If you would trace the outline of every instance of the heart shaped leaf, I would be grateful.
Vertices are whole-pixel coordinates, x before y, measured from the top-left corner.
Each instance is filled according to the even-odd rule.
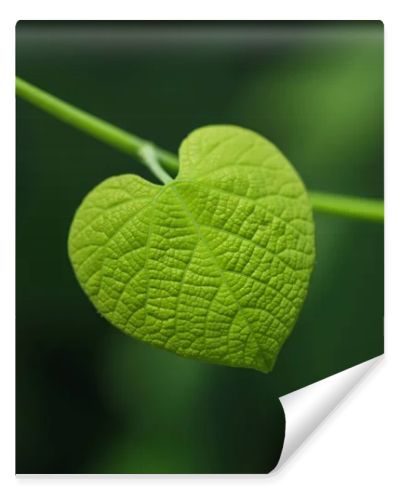
[[[186,357],[238,367],[247,367],[267,372],[273,368],[278,352],[294,326],[306,294],[314,261],[314,228],[311,208],[304,186],[290,163],[274,145],[254,132],[234,126],[207,126],[194,131],[183,142],[180,149],[180,170],[175,180],[163,186],[151,183],[135,175],[128,174],[109,178],[93,189],[83,201],[75,215],[69,235],[69,255],[80,284],[99,312],[120,330],[136,338]]]

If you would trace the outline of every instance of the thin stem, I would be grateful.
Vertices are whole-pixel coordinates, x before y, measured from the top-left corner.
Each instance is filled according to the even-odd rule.
[[[379,222],[383,222],[384,218],[384,205],[382,200],[356,197],[317,192],[314,191],[309,193],[310,199],[313,207],[315,211],[351,218],[361,219]]]
[[[134,157],[144,163],[159,180],[166,184],[173,179],[162,169],[161,164],[171,174],[176,175],[179,168],[179,162],[177,156],[170,152],[151,144],[143,139],[63,101],[42,90],[18,77],[16,77],[16,93],[20,97],[59,119],[109,145]],[[384,206],[382,200],[360,198],[319,192],[309,192],[312,205],[315,211],[364,220],[382,222],[384,218]]]
[[[127,132],[97,117],[77,108],[29,83],[16,76],[16,94],[27,101],[59,119],[64,122],[92,136],[101,141],[142,161],[140,149],[148,142],[133,134]],[[156,147],[156,154],[159,161],[166,167],[174,171],[178,171],[178,163],[175,155]]]
[[[150,143],[144,143],[144,145],[140,147],[139,153],[143,161],[149,168],[156,177],[162,182],[166,184],[172,181],[172,177],[162,168],[157,157],[157,153],[155,147]]]

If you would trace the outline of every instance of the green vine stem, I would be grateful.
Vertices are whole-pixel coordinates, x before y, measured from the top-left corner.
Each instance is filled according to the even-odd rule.
[[[314,192],[309,192],[310,200],[315,211],[351,218],[362,219],[372,221],[382,222],[384,219],[384,206],[383,201],[377,199],[373,199],[326,193],[312,191]]]
[[[131,155],[146,165],[159,180],[164,183],[169,183],[172,179],[162,167],[172,174],[177,174],[179,165],[177,156],[133,134],[129,133],[62,100],[17,77],[16,82],[16,93],[20,97],[64,122],[127,154]],[[309,192],[312,205],[315,211],[337,215],[345,217],[371,221],[384,222],[384,205],[382,200],[354,197],[313,191]]]
[[[133,156],[141,162],[146,164],[159,179],[164,182],[154,170],[152,167],[147,164],[149,142],[144,140],[82,110],[69,104],[62,100],[17,77],[16,80],[16,93],[20,97],[64,122],[127,154]],[[155,158],[166,168],[172,172],[176,172],[178,168],[178,162],[176,156],[153,145],[155,152],[153,163]],[[143,147],[147,153],[143,156]]]

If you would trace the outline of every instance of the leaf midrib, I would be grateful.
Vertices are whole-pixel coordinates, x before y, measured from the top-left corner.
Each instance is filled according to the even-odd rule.
[[[263,348],[259,344],[257,337],[241,305],[232,290],[229,284],[225,278],[225,272],[224,270],[218,261],[214,253],[210,247],[207,240],[201,231],[201,227],[200,227],[186,203],[184,199],[174,185],[174,183],[170,183],[166,189],[170,189],[174,194],[181,205],[186,216],[190,223],[194,227],[199,239],[200,239],[208,250],[213,261],[220,274],[222,280],[229,291],[236,304],[238,309],[245,321],[249,330],[249,334],[253,337],[258,347],[260,353],[265,362],[266,368],[269,368],[270,364],[270,359],[266,358]]]

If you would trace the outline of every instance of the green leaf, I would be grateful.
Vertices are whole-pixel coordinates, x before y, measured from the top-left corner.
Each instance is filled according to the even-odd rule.
[[[83,201],[75,215],[69,235],[69,255],[80,284],[99,312],[119,329],[136,338],[186,357],[238,367],[247,367],[267,372],[273,368],[278,353],[293,327],[305,298],[314,261],[314,227],[311,208],[304,186],[290,163],[274,145],[254,132],[234,126],[206,126],[194,131],[183,142],[180,149],[180,170],[176,179],[163,186],[151,183],[135,175],[128,174],[109,178],[93,189]]]

